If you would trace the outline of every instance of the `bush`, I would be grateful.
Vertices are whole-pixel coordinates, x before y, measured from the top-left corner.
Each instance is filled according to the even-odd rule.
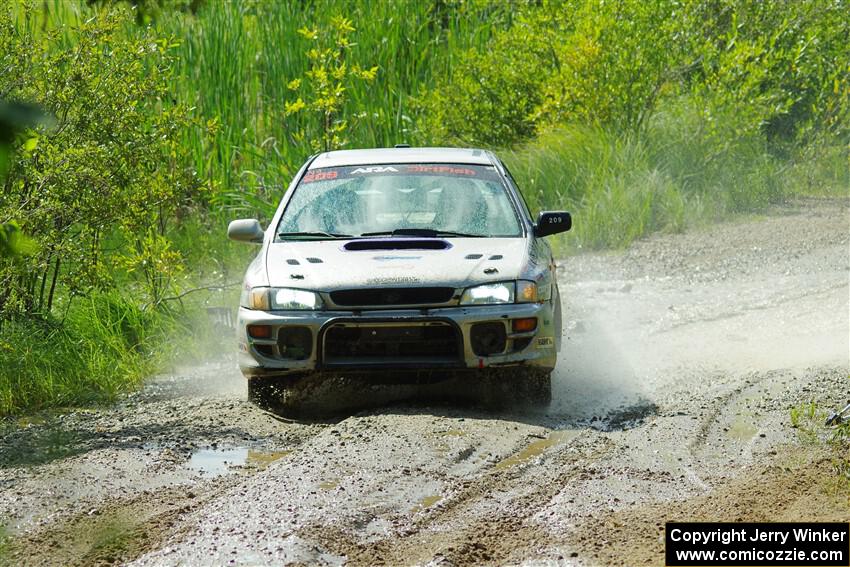
[[[578,249],[593,249],[625,246],[636,238],[655,230],[677,231],[683,229],[686,219],[685,196],[669,172],[654,166],[646,146],[635,138],[597,128],[575,126],[546,133],[522,150],[508,153],[505,157],[533,210],[564,208],[572,211],[575,217],[574,229],[565,240]]]
[[[716,137],[716,146],[729,139],[763,134],[775,151],[825,130],[845,140],[850,134],[850,89],[846,62],[850,57],[850,21],[844,1],[718,0],[695,2],[624,0],[552,0],[521,5],[513,27],[497,32],[487,45],[462,52],[452,73],[445,76],[421,103],[429,114],[423,124],[424,138],[434,142],[461,142],[494,146],[509,146],[529,140],[538,131],[565,124],[593,125],[639,135],[655,112],[685,95],[701,111],[706,132]]]
[[[155,304],[168,288],[167,278],[180,260],[163,236],[179,205],[199,191],[201,181],[182,165],[183,155],[176,138],[186,123],[185,109],[167,103],[172,75],[172,46],[167,39],[145,33],[131,38],[121,28],[127,16],[120,12],[101,12],[71,30],[45,32],[43,38],[16,23],[11,10],[0,10],[0,68],[16,68],[16,73],[0,73],[0,90],[13,99],[35,101],[57,120],[52,129],[31,130],[21,137],[0,197],[0,218],[17,219],[23,232],[37,244],[37,252],[11,260],[0,260],[0,320],[21,316],[48,316],[54,308],[57,289],[74,296],[108,288],[116,274],[116,263],[135,273]],[[24,6],[23,18],[31,15]]]

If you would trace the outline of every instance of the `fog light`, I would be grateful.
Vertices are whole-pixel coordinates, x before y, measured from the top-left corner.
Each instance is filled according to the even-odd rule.
[[[247,325],[247,331],[250,337],[255,338],[259,338],[266,339],[272,337],[272,330],[271,326],[267,325]]]
[[[281,357],[289,359],[302,360],[308,359],[312,352],[313,339],[311,330],[307,327],[299,326],[293,327],[284,327],[280,330],[278,338],[278,345]]]
[[[505,350],[506,344],[506,338],[505,325],[500,322],[492,322],[488,323],[477,323],[472,326],[470,334],[470,340],[473,351],[477,356],[488,356],[501,353]]]
[[[537,323],[537,318],[523,318],[521,319],[514,319],[512,322],[512,328],[514,332],[528,332],[532,331],[536,329]]]

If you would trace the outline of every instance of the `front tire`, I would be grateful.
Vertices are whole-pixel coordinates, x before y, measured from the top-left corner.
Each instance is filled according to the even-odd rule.
[[[535,407],[547,407],[552,401],[551,378],[552,370],[535,369],[527,372],[521,379],[522,386],[519,389],[522,399],[529,405]]]
[[[248,400],[263,410],[279,413],[283,412],[287,407],[287,402],[290,397],[290,391],[294,384],[294,380],[288,377],[272,376],[254,376],[248,378]]]

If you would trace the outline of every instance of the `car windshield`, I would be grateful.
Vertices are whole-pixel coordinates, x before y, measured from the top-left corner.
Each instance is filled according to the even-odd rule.
[[[499,176],[493,166],[441,164],[388,164],[314,169],[307,172],[294,191],[277,228],[278,239],[312,238],[316,239],[387,235],[513,237],[521,235],[521,227],[515,209]]]

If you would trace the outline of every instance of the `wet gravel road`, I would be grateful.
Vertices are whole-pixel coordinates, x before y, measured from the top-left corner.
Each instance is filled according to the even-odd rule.
[[[847,495],[814,494],[809,477],[826,465],[802,447],[789,419],[790,408],[811,401],[834,408],[850,400],[850,324],[848,310],[850,267],[850,219],[847,200],[802,202],[776,209],[766,216],[642,241],[622,252],[581,255],[564,260],[559,268],[565,320],[564,341],[550,408],[539,410],[487,410],[471,405],[409,401],[369,408],[337,419],[302,424],[280,420],[246,404],[244,383],[227,360],[157,378],[145,389],[113,407],[4,425],[0,454],[0,515],[8,533],[7,561],[18,564],[96,564],[129,562],[140,565],[303,564],[413,564],[436,565],[547,563],[563,565],[660,564],[664,520],[801,518],[849,519]],[[415,395],[414,386],[398,392]]]

